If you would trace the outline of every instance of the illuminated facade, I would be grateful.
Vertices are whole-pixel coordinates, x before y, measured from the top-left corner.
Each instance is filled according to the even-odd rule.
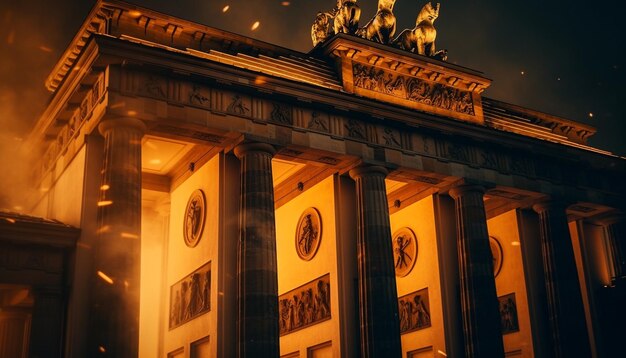
[[[585,144],[595,128],[481,96],[491,82],[479,72],[345,34],[334,35],[305,54],[112,0],[99,1],[49,77],[46,85],[55,95],[34,128],[29,142],[44,145],[34,177],[41,194],[33,200],[32,217],[3,213],[0,274],[4,298],[28,296],[20,323],[4,330],[24,336],[31,324],[30,349],[45,356],[184,357],[280,356],[285,357],[373,357],[611,356],[625,349],[615,327],[623,327],[626,265],[623,227],[625,160]],[[58,253],[53,271],[60,277],[54,300],[43,300],[38,279],[29,281],[30,273],[48,270],[29,261],[28,249],[39,250],[44,263]],[[38,334],[45,312],[58,314],[47,326],[53,337]],[[34,217],[52,218],[59,221],[37,221]]]

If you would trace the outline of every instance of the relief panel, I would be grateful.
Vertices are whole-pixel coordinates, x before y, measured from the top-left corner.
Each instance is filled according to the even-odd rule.
[[[330,275],[327,274],[323,276],[297,288],[279,296],[279,323],[280,335],[284,335],[326,320],[331,319],[330,286]]]

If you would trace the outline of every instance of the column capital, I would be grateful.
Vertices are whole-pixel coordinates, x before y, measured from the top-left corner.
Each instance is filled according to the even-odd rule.
[[[597,217],[591,218],[588,220],[594,224],[595,224],[603,226],[607,226],[622,222],[626,224],[626,214],[622,213],[609,213],[611,214],[604,215]]]
[[[114,128],[125,127],[135,129],[141,132],[142,134],[146,132],[147,129],[145,123],[141,120],[136,118],[128,117],[121,117],[119,118],[115,118],[105,119],[98,124],[98,129],[101,134],[104,135],[109,131]]]
[[[533,210],[537,213],[542,213],[551,210],[562,210],[565,214],[568,204],[564,200],[556,199],[547,199],[536,203],[532,205]]]
[[[362,165],[349,171],[349,174],[352,179],[356,179],[361,177],[368,176],[380,175],[384,177],[388,176],[388,170],[381,166],[376,166]]]
[[[476,192],[484,196],[485,190],[483,186],[471,184],[464,184],[455,187],[449,190],[448,194],[454,199],[458,199],[457,198],[470,192]]]
[[[276,153],[276,149],[272,145],[264,143],[244,143],[239,145],[234,148],[234,153],[237,158],[241,159],[245,155],[251,152],[261,152],[270,154],[272,157]]]

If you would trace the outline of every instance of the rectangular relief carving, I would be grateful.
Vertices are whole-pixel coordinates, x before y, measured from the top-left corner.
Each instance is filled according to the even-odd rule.
[[[473,116],[475,115],[474,106],[471,92],[447,86],[440,83],[433,83],[414,77],[408,77],[392,73],[376,67],[354,62],[353,63],[353,86],[399,98],[406,101],[413,102]]]
[[[330,291],[330,273],[279,296],[279,321],[280,335],[284,335],[331,318]]]
[[[426,328],[431,326],[431,320],[429,302],[428,287],[398,298],[398,305],[400,321],[400,330],[401,334]]]
[[[516,302],[515,293],[511,293],[506,295],[498,297],[501,320],[502,334],[506,334],[519,331],[519,324],[518,320]]]
[[[211,278],[211,274],[210,261],[170,287],[169,330],[173,329],[189,321],[210,310]]]

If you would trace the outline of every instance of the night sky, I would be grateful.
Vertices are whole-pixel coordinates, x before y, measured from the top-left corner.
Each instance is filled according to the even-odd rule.
[[[599,2],[563,1],[442,0],[440,14],[435,24],[438,32],[436,44],[438,49],[448,49],[449,62],[481,71],[494,82],[485,92],[485,96],[538,110],[594,126],[599,131],[589,142],[594,146],[626,157],[626,92],[620,84],[626,83],[624,49],[626,45],[626,29],[618,20],[626,15],[624,2],[616,0]],[[50,96],[42,84],[93,5],[95,1],[61,0],[1,0],[0,5],[0,123],[14,141],[19,142],[26,134],[43,110]],[[248,36],[304,52],[311,50],[310,28],[317,11],[328,11],[335,5],[335,0],[301,0],[285,1],[263,0],[203,0],[160,1],[136,0],[136,4],[174,16]],[[398,0],[394,9],[399,31],[414,26],[416,16],[426,1]],[[365,24],[375,13],[377,1],[358,0],[362,11],[360,24]],[[261,22],[256,30],[251,29],[255,21]],[[222,11],[229,4],[228,12]]]

